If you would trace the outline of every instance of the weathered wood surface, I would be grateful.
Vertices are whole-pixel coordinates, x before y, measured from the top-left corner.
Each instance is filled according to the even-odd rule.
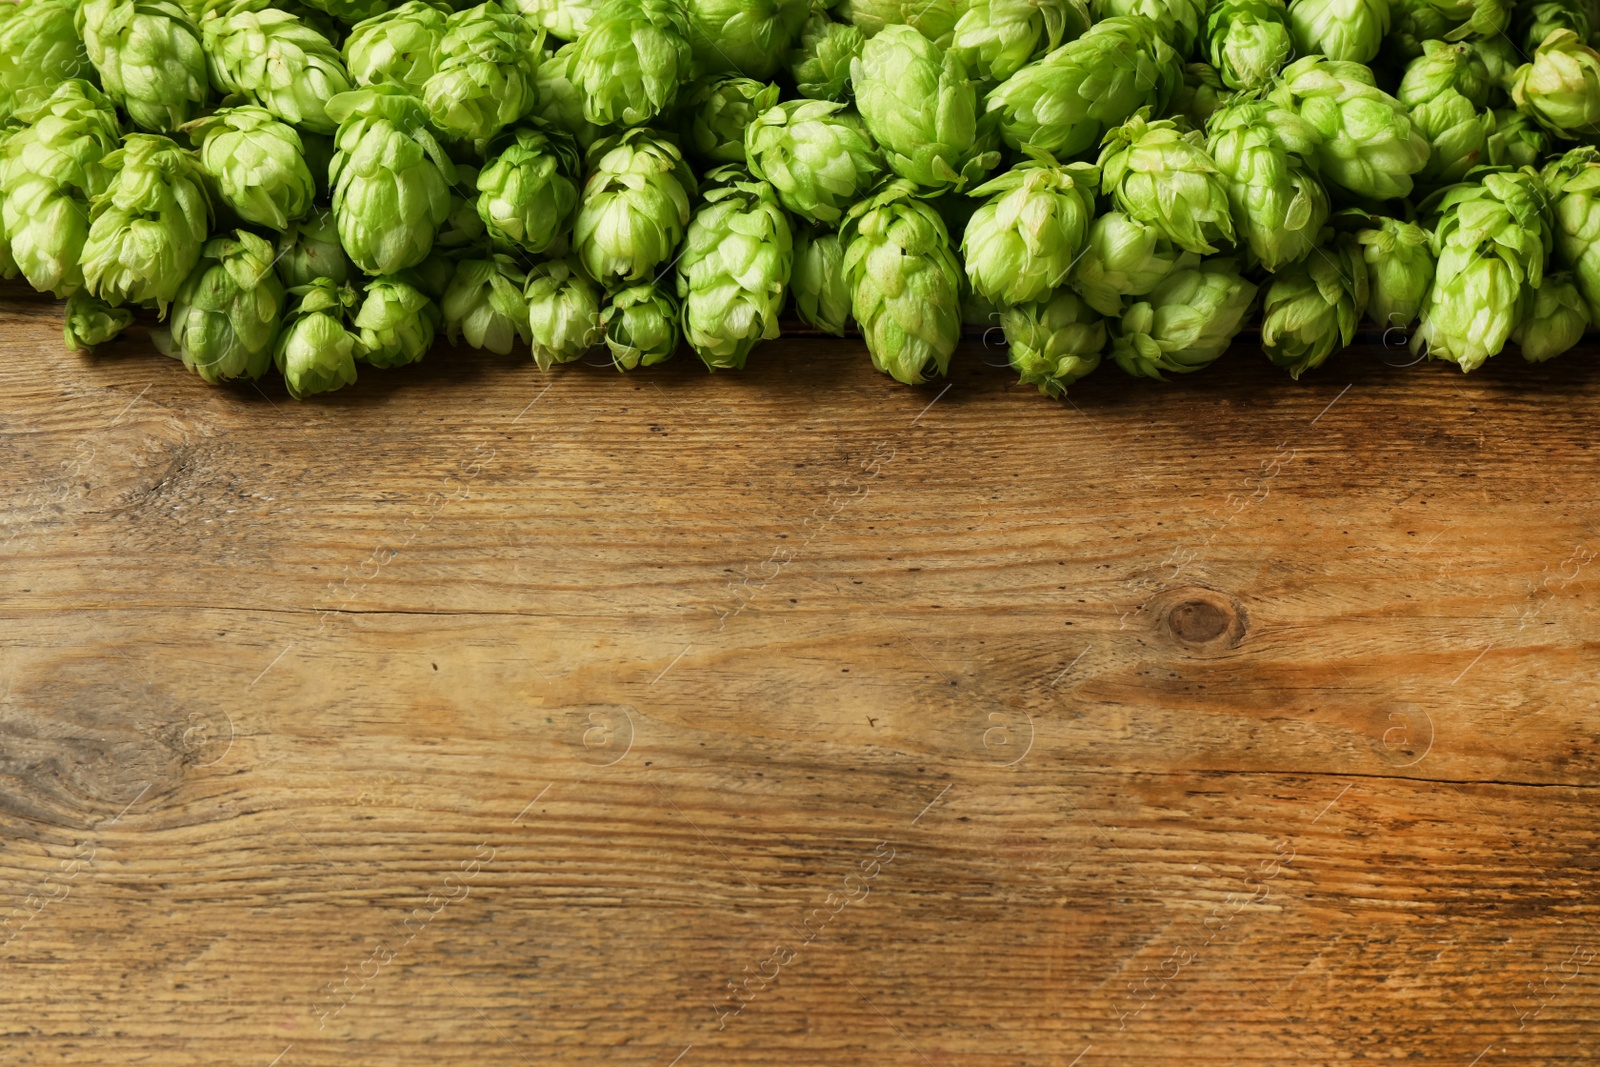
[[[1052,404],[966,349],[946,391],[894,387],[849,343],[773,342],[743,375],[705,375],[690,359],[633,377],[582,365],[543,377],[525,360],[437,350],[422,367],[300,405],[273,386],[212,389],[134,341],[85,360],[60,351],[57,307],[9,293],[0,316],[0,446],[5,584],[0,626],[0,1060],[8,1064],[668,1064],[1279,1065],[1291,1063],[1578,1064],[1600,1057],[1600,868],[1595,499],[1600,376],[1592,350],[1534,369],[1509,355],[1470,377],[1384,349],[1347,354],[1297,385],[1245,352],[1177,384],[1134,382],[1111,368]]]

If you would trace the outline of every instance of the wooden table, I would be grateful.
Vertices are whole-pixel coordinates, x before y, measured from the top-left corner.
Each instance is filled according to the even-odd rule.
[[[60,350],[59,307],[9,291],[0,317],[5,590],[0,638],[0,886],[9,915],[0,962],[0,1060],[7,1064],[997,1065],[1578,1064],[1600,1057],[1596,463],[1600,381],[1593,349],[1535,368],[1508,354],[1471,377],[1382,348],[1349,353],[1296,384],[1245,350],[1175,384],[1134,381],[1109,367],[1057,404],[1013,383],[996,350],[968,347],[948,383],[907,390],[874,373],[859,345],[783,340],[762,348],[745,374],[706,375],[692,359],[629,377],[592,365],[541,375],[528,360],[437,349],[420,369],[376,373],[329,399],[295,404],[277,386],[212,389],[136,341],[85,360]]]

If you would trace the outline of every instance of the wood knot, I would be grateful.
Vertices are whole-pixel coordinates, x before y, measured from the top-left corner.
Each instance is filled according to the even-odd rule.
[[[1242,605],[1233,598],[1212,590],[1201,588],[1177,590],[1166,598],[1168,606],[1159,615],[1161,629],[1176,642],[1190,649],[1206,651],[1220,651],[1237,647],[1243,639],[1247,629],[1248,617]]]

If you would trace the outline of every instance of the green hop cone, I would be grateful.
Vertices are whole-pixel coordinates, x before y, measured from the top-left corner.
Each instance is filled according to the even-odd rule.
[[[1422,44],[1429,40],[1445,40],[1456,28],[1456,23],[1432,0],[1390,0],[1391,16],[1391,31],[1381,47],[1381,63],[1396,71],[1401,71],[1412,60],[1423,54]],[[1514,49],[1508,39],[1505,45]]]
[[[851,313],[862,329],[875,368],[906,384],[919,384],[931,375],[944,375],[961,333],[960,303],[961,271],[942,219],[934,208],[915,197],[915,185],[902,179],[888,183],[878,194],[853,206],[840,233],[845,250],[844,268],[851,295]]]
[[[1145,106],[1161,111],[1173,97],[1183,79],[1182,59],[1147,20],[1112,18],[1094,24],[1086,33],[1025,67],[987,94],[985,111],[1000,114],[1001,136],[1011,148],[1031,147],[1064,159],[1084,154],[1099,145],[1108,130],[1121,124]]]
[[[1600,151],[1592,146],[1580,146],[1547,163],[1541,175],[1552,204],[1555,260],[1570,269],[1585,300],[1592,320],[1600,322]]]
[[[1303,56],[1319,54],[1330,60],[1366,64],[1376,58],[1383,39],[1390,30],[1392,13],[1389,0],[1291,0],[1288,9],[1289,26],[1296,53]]]
[[[889,26],[868,41],[860,57],[852,62],[852,77],[858,108],[869,132],[878,143],[891,170],[928,190],[941,191],[969,186],[999,162],[991,122],[979,123],[975,91],[959,56],[940,52],[932,43],[908,26]]]
[[[1036,386],[1043,396],[1065,397],[1067,387],[1099,367],[1108,336],[1104,318],[1070,289],[1060,289],[1040,301],[1005,308],[1000,314],[1000,321],[1009,349],[1009,359],[1022,384]]]
[[[89,232],[81,253],[85,285],[91,294],[115,306],[128,303],[157,305],[163,314],[200,258],[212,217],[203,174],[193,154],[162,135],[129,134],[118,149],[106,155],[101,163],[113,174],[105,190],[93,200]]]
[[[674,105],[681,84],[690,79],[693,63],[687,16],[680,0],[606,0],[579,41],[567,74],[580,94],[586,119],[596,125],[640,126]]]
[[[356,300],[356,293],[349,285],[338,285],[327,279],[320,279],[288,291],[293,298],[291,313],[285,318],[273,354],[273,360],[291,396],[297,400],[313,394],[332,391],[355,383],[357,376],[355,358],[359,351],[359,339],[346,326],[347,317]]]
[[[689,20],[689,38],[696,67],[703,73],[736,73],[762,81],[770,80],[782,67],[808,16],[810,0],[684,0]]]
[[[1208,0],[1090,0],[1090,12],[1095,22],[1121,17],[1139,19],[1150,23],[1181,56],[1189,56],[1200,38],[1208,7]]]
[[[1445,191],[1435,208],[1440,217],[1432,239],[1437,258],[1436,276],[1421,311],[1421,324],[1411,342],[1414,351],[1458,364],[1464,372],[1472,370],[1503,349],[1517,323],[1526,294],[1540,284],[1552,237],[1547,193],[1538,173],[1531,170],[1485,174],[1479,184],[1456,185]]]
[[[462,140],[485,141],[531,112],[535,103],[537,69],[542,57],[542,42],[521,18],[487,3],[451,13],[447,19],[434,74],[426,81],[421,98],[431,123],[443,133]]]
[[[1228,87],[1241,90],[1260,88],[1268,84],[1293,54],[1293,47],[1284,0],[1218,0],[1211,8],[1206,25],[1207,52],[1210,63]]]
[[[22,4],[10,4],[0,15],[0,121],[7,120],[30,96],[48,94],[62,81],[89,77],[92,69],[76,23],[79,4],[74,0],[30,0]]]
[[[432,247],[436,231],[451,211],[450,186],[456,176],[455,168],[428,129],[421,105],[397,86],[377,85],[341,94],[328,102],[328,114],[340,123],[336,141],[338,149],[330,169],[333,211],[343,248],[358,268],[371,275],[392,274],[422,262]]]
[[[972,191],[972,196],[990,197],[967,222],[960,250],[972,291],[1000,306],[1043,301],[1051,291],[1063,285],[1083,248],[1093,216],[1100,175],[1098,167],[1078,162],[1061,166],[1046,157],[1025,162]]]
[[[407,275],[372,278],[366,282],[363,297],[351,321],[359,340],[358,355],[365,362],[377,368],[392,368],[420,361],[432,345],[440,320],[440,309]]]
[[[74,79],[62,82],[47,96],[38,96],[15,114],[25,124],[0,144],[0,245],[10,246],[12,277],[19,269],[35,289],[63,299],[83,287],[81,259],[89,228],[90,202],[105,189],[111,173],[101,161],[119,145],[122,134],[112,102],[88,82]]]
[[[302,0],[307,8],[343,24],[354,25],[378,16],[390,8],[390,0]],[[281,0],[284,7],[299,6],[288,0]]]
[[[266,7],[266,0],[243,0],[223,9],[219,16],[205,19],[201,25],[212,84],[222,93],[243,95],[297,129],[322,134],[334,134],[337,121],[325,111],[330,98],[352,89],[339,52],[327,38],[292,13]]]
[[[1066,41],[1075,40],[1088,30],[1091,21],[1085,0],[973,0],[956,24],[950,49],[963,59],[976,82],[991,84],[1002,82],[1026,65],[1048,53]]]
[[[1235,94],[1227,87],[1218,71],[1207,63],[1191,63],[1184,66],[1182,80],[1169,107],[1170,117],[1182,117],[1195,127],[1203,130],[1213,114],[1234,100]]]
[[[86,0],[77,10],[76,26],[81,33],[88,58],[98,72],[104,93],[126,112],[137,127],[154,132],[171,132],[190,119],[205,105],[208,97],[207,59],[198,27],[182,6],[169,0]]]
[[[1509,103],[1510,92],[1518,71],[1527,58],[1502,34],[1489,37],[1470,38],[1466,43],[1472,46],[1479,59],[1483,63],[1491,84],[1499,91],[1491,94],[1491,102],[1497,109]]]
[[[1215,112],[1208,124],[1209,138],[1207,147],[1223,179],[1235,229],[1261,266],[1271,273],[1305,258],[1314,249],[1330,211],[1328,195],[1305,158],[1316,150],[1316,138],[1298,118],[1262,99],[1242,99]]]
[[[704,167],[745,163],[745,132],[755,118],[775,105],[779,95],[779,87],[737,75],[724,75],[699,81],[679,103],[680,140],[688,157]]]
[[[1190,251],[1205,254],[1216,252],[1218,243],[1232,243],[1235,236],[1226,183],[1206,148],[1200,131],[1182,132],[1173,120],[1148,120],[1142,112],[1108,134],[1099,160],[1104,188],[1111,193],[1118,207],[1135,218],[1158,227],[1177,244]]]
[[[552,37],[569,43],[578,40],[593,21],[600,7],[598,0],[501,0],[506,10],[521,15],[535,31],[544,30]]]
[[[633,282],[649,277],[658,266],[668,261],[681,241],[690,217],[690,199],[696,192],[695,178],[672,143],[643,129],[633,129],[595,144],[590,153],[591,167],[573,232],[573,249],[591,277],[607,285],[620,281]]]
[[[948,48],[952,40],[955,26],[967,7],[967,0],[844,0],[837,7],[838,16],[857,27],[868,40],[890,26],[901,25],[911,27],[942,50]]]
[[[1544,362],[1573,348],[1582,338],[1592,322],[1587,304],[1570,274],[1559,272],[1544,275],[1540,284],[1527,294],[1522,316],[1510,339],[1519,346],[1525,359],[1530,362]]]
[[[1169,274],[1199,266],[1200,256],[1179,247],[1158,227],[1140,221],[1120,211],[1111,211],[1099,216],[1090,227],[1082,255],[1078,258],[1070,278],[1070,284],[1092,308],[1107,317],[1121,318],[1126,300],[1150,294]]]
[[[801,227],[795,235],[794,264],[791,274],[790,287],[794,309],[802,321],[814,328],[836,336],[843,336],[850,322],[850,291],[844,271],[844,250],[837,232],[817,227]]]
[[[1360,64],[1330,61],[1313,54],[1287,66],[1271,96],[1273,102],[1302,119],[1319,141],[1315,157],[1322,179],[1359,197],[1380,200],[1410,196],[1414,183],[1412,177],[1428,163],[1429,142],[1408,118],[1403,104],[1374,86],[1372,72]]]
[[[884,170],[884,163],[859,118],[839,103],[816,100],[791,100],[763,112],[745,129],[744,154],[755,177],[771,183],[784,207],[811,222],[836,223],[848,208],[864,197]]]
[[[1418,29],[1425,29],[1430,37],[1441,36],[1443,40],[1458,41],[1474,37],[1483,38],[1502,35],[1511,23],[1514,0],[1413,0],[1414,6],[1431,9],[1414,18],[1413,25]],[[1418,40],[1427,39],[1418,35]]]
[[[1531,60],[1517,71],[1511,92],[1516,108],[1533,118],[1554,135],[1569,140],[1600,137],[1600,55],[1569,30],[1558,30],[1541,44]]]
[[[497,254],[485,259],[461,260],[441,303],[447,336],[453,345],[464,338],[472,348],[485,349],[500,355],[510,355],[516,338],[529,339],[529,308],[523,294],[526,276],[510,257]]]
[[[242,230],[212,238],[206,243],[200,261],[186,279],[174,302],[168,327],[154,335],[157,345],[211,384],[241,378],[258,379],[271,365],[286,294],[273,270],[274,250],[264,238]]]
[[[684,337],[709,369],[742,369],[751,350],[761,340],[778,337],[778,321],[793,263],[792,232],[771,184],[751,180],[742,167],[730,166],[708,173],[704,202],[690,222],[677,266],[677,293],[682,305]]]
[[[831,20],[825,10],[814,10],[802,31],[797,47],[791,55],[790,74],[800,95],[812,99],[843,101],[851,95],[850,76],[851,63],[860,55],[865,43],[865,35],[856,26]]]
[[[1371,220],[1376,224],[1360,230],[1354,235],[1361,248],[1369,279],[1368,317],[1373,323],[1386,329],[1406,329],[1417,319],[1434,278],[1435,266],[1430,233],[1418,224],[1386,217]]]
[[[439,255],[454,262],[470,258],[479,259],[488,257],[495,249],[484,220],[479,211],[478,171],[466,164],[456,164],[457,184],[450,189],[448,214],[435,235],[432,255]],[[562,254],[568,237],[564,232],[551,240],[552,254]],[[444,286],[448,286],[451,277],[445,277]],[[453,278],[453,266],[448,273]]]
[[[78,290],[66,300],[63,331],[64,343],[69,350],[76,352],[92,352],[95,347],[110,342],[134,322],[135,315],[130,308],[114,307],[92,296],[84,290]]]
[[[426,83],[436,70],[436,63],[445,33],[448,9],[425,0],[409,1],[357,24],[343,43],[342,54],[348,72],[355,85],[366,86],[381,83],[393,83],[420,99]]]
[[[585,117],[584,96],[570,78],[571,65],[577,50],[576,44],[567,44],[546,58],[540,65],[536,77],[536,102],[532,115],[571,135],[580,149],[586,152],[591,145],[603,135],[604,131]]]
[[[1306,371],[1320,366],[1335,350],[1349,346],[1370,298],[1368,272],[1361,248],[1352,236],[1342,235],[1306,259],[1276,274],[1265,294],[1261,322],[1262,348],[1272,363],[1287,370],[1296,379]]]
[[[1397,94],[1400,102],[1405,105],[1416,129],[1431,142],[1429,160],[1415,178],[1420,185],[1431,188],[1462,181],[1471,169],[1487,160],[1489,138],[1495,126],[1494,115],[1486,107],[1492,87],[1487,70],[1477,52],[1469,44],[1429,41],[1424,43],[1424,55],[1411,62]]]
[[[294,129],[256,105],[221,109],[184,127],[198,151],[201,167],[212,180],[212,190],[241,220],[282,232],[292,222],[308,212],[315,194],[315,183],[303,156],[303,142]]]
[[[336,224],[331,210],[323,208],[290,225],[277,238],[276,270],[286,290],[309,284],[320,278],[325,278],[337,285],[343,285],[350,281],[355,271],[340,243]]]
[[[510,133],[508,142],[496,150],[477,177],[477,211],[493,244],[501,251],[541,254],[569,233],[577,210],[579,194],[579,162],[576,148],[568,135],[552,128],[519,127]]]
[[[1495,110],[1493,127],[1486,141],[1486,154],[1489,165],[1497,167],[1506,166],[1514,168],[1538,166],[1550,151],[1550,138],[1538,124],[1521,112],[1512,110]]]
[[[1532,55],[1551,33],[1564,29],[1572,31],[1580,41],[1590,40],[1595,12],[1589,0],[1533,0],[1517,4],[1513,14],[1513,38],[1527,55]]]
[[[606,343],[618,371],[627,371],[664,362],[675,353],[679,340],[679,308],[675,300],[653,280],[616,291],[602,311],[599,322]]]
[[[1199,370],[1215,361],[1226,349],[1242,327],[1258,289],[1238,272],[1236,262],[1228,257],[1212,257],[1197,266],[1171,272],[1144,299],[1130,305],[1112,329],[1111,356],[1129,375],[1162,378],[1162,372],[1185,373]]]
[[[603,333],[600,323],[601,292],[598,286],[584,275],[575,260],[556,259],[537,264],[528,274],[523,292],[528,306],[532,355],[540,369],[548,371],[553,364],[576,361],[601,341]]]

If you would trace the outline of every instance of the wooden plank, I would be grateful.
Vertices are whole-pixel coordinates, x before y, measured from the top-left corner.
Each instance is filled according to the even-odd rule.
[[[1109,367],[1054,404],[1011,382],[996,350],[967,346],[949,382],[906,390],[873,373],[859,345],[802,340],[769,343],[743,375],[707,375],[689,358],[639,376],[438,349],[424,365],[298,405],[274,385],[209,388],[135,338],[85,360],[59,350],[59,308],[8,291],[0,314],[5,601],[0,607],[0,976],[0,1029],[8,1063],[44,1064],[1051,1064],[1369,1062],[1591,1063],[1600,1039],[1594,791],[1597,782],[1594,441],[1600,386],[1592,348],[1539,368],[1504,356],[1470,377],[1378,347],[1348,353],[1296,384],[1239,349],[1210,371],[1173,384],[1134,382]]]

